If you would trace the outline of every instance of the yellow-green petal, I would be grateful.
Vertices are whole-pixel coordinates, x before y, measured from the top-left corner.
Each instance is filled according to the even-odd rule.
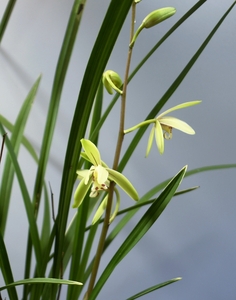
[[[94,165],[97,166],[97,165],[101,165],[101,159],[99,151],[95,145],[90,141],[86,139],[81,139],[81,143],[84,150],[88,157],[90,162]]]
[[[164,153],[164,140],[163,133],[161,125],[157,119],[155,126],[155,136],[157,147],[161,155],[162,154]]]
[[[147,146],[146,153],[145,157],[148,157],[149,154],[152,146],[154,136],[155,130],[155,126],[153,126],[150,132],[150,133]]]
[[[107,168],[108,172],[109,172],[109,176],[108,178],[112,181],[113,181],[118,185],[133,199],[137,201],[139,198],[138,194],[136,190],[128,179],[122,174],[112,169]]]
[[[82,158],[90,162],[90,160],[88,156],[85,152],[81,152],[80,155]],[[105,162],[101,161],[101,165],[106,168],[108,167]]]
[[[80,182],[77,188],[76,189],[74,196],[74,202],[72,206],[74,208],[76,208],[80,206],[84,199],[92,183],[92,179],[89,180],[88,184],[85,184],[85,179],[83,178]]]
[[[108,177],[108,175],[109,175],[107,170],[103,167],[100,165],[98,165],[95,169],[96,177],[97,181],[99,184],[103,184],[107,181]]]
[[[191,101],[180,104],[169,109],[165,111],[158,116],[158,119],[163,117],[165,115],[173,111],[181,109],[192,106],[199,104],[203,101],[199,100],[194,100],[196,101]]]
[[[126,134],[135,130],[143,126],[148,125],[152,123],[155,123],[156,121],[156,119],[148,119],[150,120],[146,120],[128,129],[124,130],[125,135]]]
[[[191,135],[195,134],[195,133],[194,129],[185,122],[176,118],[169,116],[159,119],[160,123],[165,125],[179,130],[187,134],[191,134]]]
[[[90,175],[90,171],[88,170],[77,170],[76,173],[77,174],[79,179],[81,179],[85,178],[85,184],[87,184],[90,176],[88,175]]]

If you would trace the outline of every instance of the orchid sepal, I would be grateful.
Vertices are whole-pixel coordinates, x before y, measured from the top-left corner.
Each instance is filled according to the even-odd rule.
[[[122,174],[117,171],[116,171],[112,169],[107,168],[107,169],[109,173],[109,178],[112,182],[113,181],[125,191],[130,197],[136,201],[140,198],[139,197],[138,194],[136,190],[129,180]]]
[[[148,119],[150,120],[146,120],[142,122],[141,122],[134,126],[128,129],[124,130],[124,134],[130,133],[131,132],[143,126],[148,125],[152,123],[155,123],[156,121],[156,119]]]
[[[89,140],[85,139],[81,139],[81,143],[83,148],[86,153],[87,157],[88,155],[89,160],[92,164],[98,166],[96,165],[101,165],[101,159],[100,154],[96,146]]]
[[[92,179],[91,177],[89,181],[86,185],[85,182],[85,178],[83,178],[80,182],[74,194],[74,202],[72,206],[74,208],[75,208],[79,207],[82,203],[92,183]]]

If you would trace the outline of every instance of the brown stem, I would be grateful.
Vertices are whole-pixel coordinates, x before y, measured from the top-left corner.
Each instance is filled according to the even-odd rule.
[[[106,209],[105,216],[102,229],[94,262],[89,283],[88,289],[84,297],[84,300],[87,300],[93,289],[95,282],[100,262],[103,251],[106,238],[109,226],[109,221],[111,213],[113,195],[115,183],[111,181],[109,189],[109,194]],[[113,169],[116,170],[118,166],[121,151],[124,135],[125,110],[126,104],[126,95],[130,65],[132,53],[132,49],[129,48],[126,67],[123,86],[123,93],[121,97],[120,123],[118,136],[115,154],[113,164]],[[132,7],[131,27],[130,34],[130,43],[134,33],[135,13],[135,9],[137,3],[133,2]]]

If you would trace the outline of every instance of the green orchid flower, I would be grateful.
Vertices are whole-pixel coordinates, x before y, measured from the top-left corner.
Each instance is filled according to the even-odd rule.
[[[95,145],[90,141],[85,139],[81,139],[81,143],[85,152],[81,153],[82,157],[92,163],[91,169],[87,170],[77,170],[78,179],[81,180],[75,192],[74,197],[74,202],[72,206],[74,208],[78,207],[83,201],[90,187],[91,187],[90,195],[89,196],[93,198],[98,196],[100,191],[108,191],[109,189],[110,181],[113,181],[119,186],[133,199],[137,201],[139,197],[137,192],[129,180],[122,174],[114,170],[109,168],[101,159],[99,151]]]
[[[164,139],[172,139],[172,129],[174,128],[191,135],[195,134],[193,128],[183,121],[176,118],[169,116],[165,116],[169,113],[173,111],[202,103],[199,99],[196,101],[192,101],[183,103],[179,105],[173,107],[160,114],[157,118],[144,121],[131,128],[124,131],[125,134],[130,132],[143,126],[153,123],[153,128],[152,128],[149,136],[147,148],[146,153],[146,157],[149,155],[152,145],[154,137],[155,135],[156,144],[160,154],[164,154]]]

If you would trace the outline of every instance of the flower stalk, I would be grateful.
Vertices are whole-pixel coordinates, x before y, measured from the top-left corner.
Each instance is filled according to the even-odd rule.
[[[88,300],[94,286],[98,270],[100,262],[104,247],[105,241],[109,227],[111,214],[112,206],[113,195],[115,186],[115,182],[111,180],[107,202],[105,215],[102,229],[94,262],[88,287],[84,300]],[[117,170],[118,165],[124,136],[125,109],[126,105],[126,94],[127,90],[128,78],[130,67],[132,52],[132,48],[129,48],[127,60],[122,92],[121,99],[120,123],[115,154],[113,164],[113,170]],[[131,43],[134,33],[134,29],[136,9],[136,2],[134,1],[132,5],[131,25],[130,34],[130,41]]]

